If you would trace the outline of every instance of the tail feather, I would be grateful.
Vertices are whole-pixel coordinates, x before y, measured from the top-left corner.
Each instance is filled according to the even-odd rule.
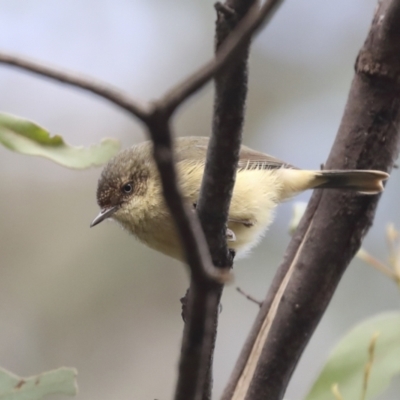
[[[372,170],[323,170],[315,173],[314,178],[311,183],[313,188],[339,188],[343,189],[354,190],[364,194],[374,194],[382,192],[384,188],[383,183],[389,176],[388,174],[382,171]]]

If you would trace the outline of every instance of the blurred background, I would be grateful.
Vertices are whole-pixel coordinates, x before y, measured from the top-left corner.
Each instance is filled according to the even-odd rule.
[[[95,194],[100,168],[83,171],[67,170],[44,159],[23,156],[0,148],[0,365],[24,377],[65,365],[78,368],[79,399],[168,399],[173,395],[182,329],[179,299],[188,287],[188,274],[182,265],[141,245],[112,222],[89,229],[90,222],[98,212]],[[122,88],[142,103],[155,99],[210,58],[213,52],[214,1],[156,0],[108,0],[42,1],[0,0],[0,49],[27,56],[49,64],[84,73]],[[365,39],[377,0],[338,0],[332,2],[298,0],[285,2],[266,29],[255,38],[250,60],[250,80],[244,143],[304,168],[318,168],[326,159],[338,128],[352,77],[355,58]],[[119,109],[92,95],[0,65],[0,110],[34,120],[73,145],[91,145],[106,137],[117,137],[124,147],[146,140],[146,133],[138,123]],[[263,298],[290,239],[288,231],[293,201],[281,206],[267,236],[251,255],[235,263],[236,283],[225,288],[215,360],[215,399],[219,398],[257,311],[257,307],[236,292],[235,285],[259,299]],[[330,306],[302,358],[286,394],[286,399],[301,400],[335,343],[356,323],[377,313],[398,308],[400,296],[395,284],[356,259],[346,272]],[[380,259],[386,259],[385,227],[390,221],[400,227],[399,196],[399,171],[394,171],[381,200],[375,222],[364,243],[365,248]],[[182,107],[174,121],[176,135],[210,135],[213,87],[211,83]],[[400,381],[398,377],[381,400],[398,399]],[[308,201],[309,192],[299,199]]]

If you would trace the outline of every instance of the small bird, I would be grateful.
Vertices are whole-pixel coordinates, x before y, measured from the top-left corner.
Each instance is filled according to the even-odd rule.
[[[317,189],[337,188],[354,190],[364,194],[376,194],[383,190],[382,182],[389,177],[387,173],[375,170],[302,170],[266,154],[242,146],[228,219],[227,236],[230,248],[240,255],[249,250],[259,242],[273,218],[273,211],[277,204],[307,189]],[[92,221],[91,228],[108,218],[114,219],[146,245],[171,257],[184,261],[184,257],[174,223],[163,198],[161,184],[158,172],[152,157],[152,143],[148,141],[121,152],[106,165],[98,182],[97,201],[102,212]],[[178,179],[184,200],[194,207],[198,199],[209,139],[205,137],[184,137],[175,139],[175,156]]]

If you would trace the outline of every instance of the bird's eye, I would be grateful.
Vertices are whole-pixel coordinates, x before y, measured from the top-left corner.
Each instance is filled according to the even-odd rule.
[[[127,194],[131,194],[133,190],[133,184],[131,183],[126,183],[126,184],[122,186],[122,189],[123,193]]]

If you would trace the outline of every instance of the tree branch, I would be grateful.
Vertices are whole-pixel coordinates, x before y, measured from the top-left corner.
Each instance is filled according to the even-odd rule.
[[[216,270],[213,266],[204,234],[193,210],[188,205],[183,202],[180,190],[178,186],[174,161],[173,156],[172,136],[168,118],[161,112],[156,109],[154,113],[148,120],[148,125],[150,137],[153,141],[153,156],[160,174],[161,182],[163,187],[164,195],[167,205],[175,219],[176,226],[184,248],[185,257],[190,267],[192,277],[197,281],[203,283],[208,280],[213,281],[211,278],[224,283],[229,276],[222,270]]]
[[[221,46],[218,51],[215,58],[207,63],[195,73],[173,88],[164,96],[162,100],[167,105],[166,108],[171,113],[187,98],[196,92],[210,80],[214,76],[220,72],[237,57],[241,49],[260,28],[269,21],[280,4],[284,0],[267,0],[259,12],[257,3],[241,21],[241,22]],[[238,15],[242,15],[239,8]],[[248,4],[254,4],[252,0]],[[244,8],[249,9],[246,5]]]
[[[288,248],[283,262],[279,268],[224,394],[222,399],[282,399],[292,373],[305,347],[330,301],[344,271],[359,247],[362,240],[372,223],[379,196],[365,196],[337,191],[315,191],[304,216]],[[356,69],[344,115],[337,136],[326,165],[326,169],[365,169],[369,168],[390,171],[398,155],[400,112],[400,0],[384,0],[379,5],[366,41],[358,56]]]
[[[147,121],[148,112],[141,106],[137,103],[129,96],[123,93],[121,89],[113,87],[110,85],[79,74],[65,71],[59,68],[52,68],[38,62],[27,59],[27,58],[0,52],[0,63],[16,67],[23,70],[78,88],[85,90],[97,95],[102,98],[107,100],[125,110],[143,122]]]
[[[178,106],[201,88],[236,57],[239,50],[261,26],[269,20],[282,0],[268,0],[258,14],[255,10],[247,16],[218,53],[216,57],[166,93],[163,97],[153,104],[153,109],[147,109],[141,106],[129,96],[124,94],[121,90],[110,85],[75,73],[63,71],[58,68],[52,68],[38,62],[22,57],[0,52],[0,64],[10,65],[45,77],[88,91],[101,97],[124,109],[146,124],[149,115],[153,113],[154,108],[163,109],[166,115],[172,115]]]
[[[214,265],[221,268],[231,268],[233,260],[226,243],[226,229],[228,213],[236,174],[244,117],[247,88],[247,61],[250,43],[248,39],[238,50],[235,60],[220,73],[215,76],[215,95],[212,133],[208,148],[206,164],[199,199],[197,203],[197,212],[210,250]],[[212,364],[218,325],[219,305],[224,285],[208,284],[201,284],[192,277],[188,293],[189,303],[187,321],[184,332],[180,369],[175,399],[184,400],[194,398],[211,399],[212,385]],[[228,0],[223,7],[230,9],[229,15],[217,10],[218,14],[216,26],[216,50],[218,59],[219,50],[230,37],[229,35],[237,33],[236,27],[249,11],[254,2],[241,0]],[[198,370],[202,377],[202,385],[196,387],[195,370],[200,367],[199,363],[193,362],[193,349],[197,346],[201,346],[208,368]],[[202,332],[205,325],[209,328],[208,335],[191,335],[190,331]],[[198,326],[194,327],[194,318]],[[249,15],[254,19],[254,14]]]

